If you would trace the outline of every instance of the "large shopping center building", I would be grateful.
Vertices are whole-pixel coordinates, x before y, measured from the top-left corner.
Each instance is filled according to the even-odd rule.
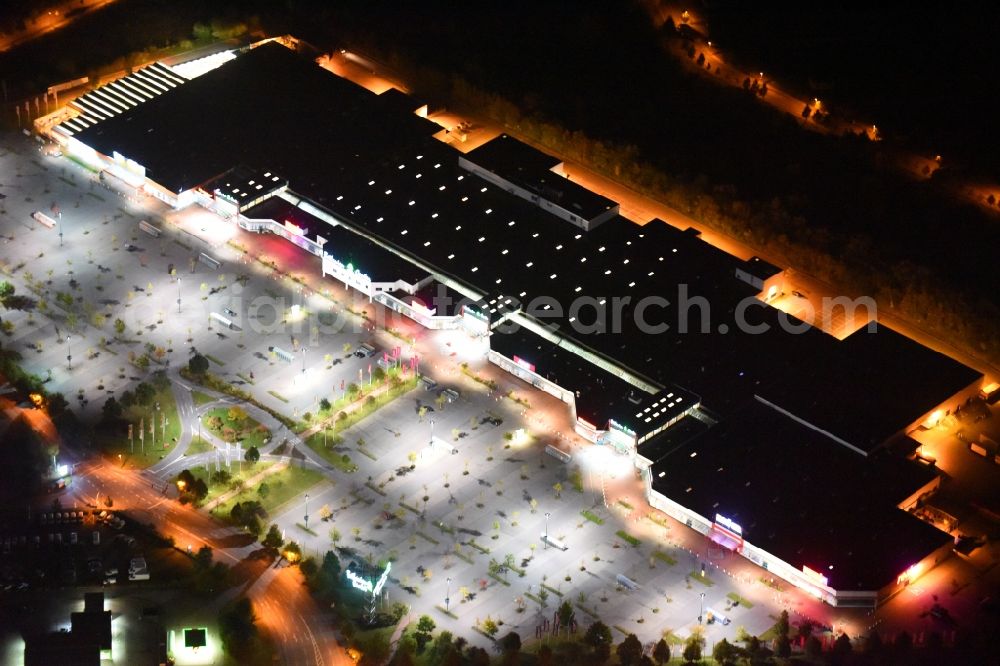
[[[196,204],[218,212],[220,224],[235,224],[250,232],[278,234],[318,257],[318,271],[431,328],[458,328],[489,341],[488,361],[568,404],[580,435],[632,458],[647,488],[650,503],[719,544],[834,605],[876,606],[949,553],[953,539],[910,513],[941,481],[934,469],[913,462],[906,434],[941,410],[953,410],[978,392],[984,376],[881,325],[866,326],[840,341],[767,305],[785,289],[782,270],[759,259],[739,259],[709,244],[693,229],[678,229],[658,219],[641,226],[621,216],[618,205],[566,178],[559,161],[505,134],[465,154],[440,140],[440,127],[426,118],[426,106],[395,90],[378,95],[332,74],[290,48],[270,41],[235,53],[219,66],[189,78],[165,65],[154,65],[87,94],[45,130],[69,155],[122,186],[153,195],[178,208]]]

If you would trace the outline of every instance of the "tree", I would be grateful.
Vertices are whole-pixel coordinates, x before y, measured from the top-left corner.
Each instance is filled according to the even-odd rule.
[[[47,403],[49,414],[54,417],[58,416],[67,410],[70,405],[62,393],[54,393],[48,396]]]
[[[208,492],[208,487],[204,480],[200,478],[196,478],[189,489],[195,500],[199,502],[207,496]]]
[[[125,322],[121,319],[117,318],[114,323],[114,328],[116,335],[121,336],[126,331],[126,326]]]
[[[122,405],[111,395],[105,402],[102,408],[103,421],[110,423],[115,421],[121,417],[123,412]]]
[[[489,666],[490,662],[490,658],[487,652],[483,648],[476,646],[470,646],[466,651],[466,658],[470,666]]]
[[[307,581],[314,578],[319,571],[319,567],[314,559],[310,557],[305,559],[300,563],[299,568],[303,576]]]
[[[264,500],[269,494],[270,490],[270,486],[266,482],[262,482],[258,488],[257,492],[259,497]]]
[[[498,641],[499,649],[505,654],[510,655],[520,652],[522,645],[521,639],[518,633],[511,631]]]
[[[813,635],[809,635],[805,643],[805,651],[806,655],[814,659],[819,657],[822,651],[822,647],[821,643],[817,637]]]
[[[219,624],[220,634],[225,651],[241,662],[252,653],[255,641],[257,637],[256,619],[251,602],[248,598],[244,597],[239,599],[222,610],[219,615]]]
[[[790,627],[788,610],[782,610],[775,628],[778,636],[788,636]]]
[[[560,482],[556,482],[553,486],[553,490],[554,490],[556,494],[556,498],[558,499],[561,497],[561,493],[563,489],[563,487],[561,483]]]
[[[372,372],[372,381],[375,383],[380,383],[384,381],[386,377],[386,371],[381,367],[376,367]]]
[[[723,638],[715,644],[712,653],[713,657],[717,663],[724,664],[732,661],[737,655],[737,651],[736,647],[729,643],[726,638]]]
[[[629,634],[617,647],[616,654],[622,666],[637,666],[642,656],[643,650],[643,646],[634,634]]]
[[[482,622],[482,630],[491,638],[496,635],[499,629],[498,623],[489,616]]]
[[[213,549],[206,545],[198,549],[194,556],[194,564],[196,569],[206,570],[210,568],[213,560]]]
[[[657,664],[661,666],[670,660],[670,649],[665,639],[661,638],[655,645],[652,652],[653,658]]]
[[[200,354],[196,354],[188,361],[188,368],[191,373],[200,376],[208,372],[209,366],[209,362],[207,358]]]
[[[430,663],[439,664],[444,663],[449,655],[454,652],[454,637],[452,633],[448,631],[442,631],[434,640],[429,657]]]
[[[791,644],[788,635],[779,635],[776,640],[775,651],[776,655],[783,658],[788,658],[791,653]]]
[[[812,634],[813,629],[813,625],[809,620],[805,620],[799,625],[798,636],[806,641]]]
[[[261,455],[259,449],[254,446],[250,446],[246,451],[244,455],[244,459],[249,463],[255,463],[259,461]]]
[[[290,562],[296,562],[301,560],[302,551],[300,545],[293,541],[289,541],[284,547],[284,557]]]
[[[588,628],[583,639],[586,644],[594,648],[601,646],[611,646],[613,639],[610,628],[600,621],[594,621]]]
[[[135,388],[134,392],[135,398],[138,404],[145,406],[149,405],[153,401],[156,392],[153,386],[146,382],[140,382]]]
[[[248,415],[242,407],[234,405],[227,410],[227,416],[230,421],[237,425],[240,424],[248,418]]]
[[[416,630],[414,633],[414,638],[417,644],[417,649],[418,653],[423,652],[427,644],[431,639],[436,625],[433,619],[427,615],[422,615],[418,621]]]
[[[575,613],[572,605],[568,600],[561,603],[557,611],[557,614],[560,624],[564,629],[568,630],[571,626],[575,618]]]
[[[689,662],[693,662],[700,661],[702,657],[702,650],[705,639],[699,634],[691,634],[686,642],[682,655],[685,660]]]
[[[265,537],[262,542],[264,546],[274,549],[280,549],[284,543],[284,539],[280,530],[276,524],[271,524]]]
[[[121,393],[119,401],[121,405],[125,408],[132,407],[135,403],[135,397],[132,391],[126,390]]]
[[[553,662],[553,650],[549,645],[544,644],[539,647],[537,654],[537,662],[538,666],[552,666]]]
[[[341,540],[342,536],[339,530],[335,528],[332,528],[329,533],[330,540],[335,545]]]
[[[320,401],[319,406],[321,411],[327,412],[331,409],[332,405],[328,399],[324,397]]]
[[[844,632],[835,640],[831,653],[831,663],[842,664],[847,660],[852,651],[852,647],[850,639]]]

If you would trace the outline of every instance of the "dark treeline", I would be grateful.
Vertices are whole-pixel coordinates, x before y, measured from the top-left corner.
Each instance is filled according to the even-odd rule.
[[[420,96],[436,104],[463,108],[486,116],[533,141],[617,179],[846,292],[876,296],[882,306],[994,364],[1000,357],[1000,311],[994,254],[1000,243],[1000,225],[978,210],[943,197],[934,182],[916,183],[897,176],[881,146],[856,137],[832,138],[801,130],[793,119],[772,111],[744,91],[725,89],[689,72],[665,53],[662,40],[678,38],[671,30],[656,31],[638,6],[627,1],[566,4],[549,0],[460,6],[436,0],[401,7],[383,3],[326,3],[314,0],[199,3],[192,0],[123,0],[111,8],[0,60],[0,70],[6,78],[14,63],[29,86],[65,79],[133,53],[179,41],[235,34],[260,27],[270,34],[291,32],[324,50],[348,46],[373,56],[400,72]],[[120,41],[94,39],[95,29],[101,34],[125,33]]]
[[[999,62],[995,42],[1000,10],[990,3],[952,3],[938,12],[906,11],[897,3],[848,2],[832,3],[783,3],[780,11],[762,11],[761,4],[752,0],[714,0],[691,7],[707,19],[712,39],[752,70],[764,69],[803,93],[848,105],[863,117],[876,122],[883,133],[929,155],[940,154],[989,174],[994,183],[1000,175],[1000,153],[983,149],[983,140],[995,133],[996,118],[1000,115],[1000,97],[990,91]]]

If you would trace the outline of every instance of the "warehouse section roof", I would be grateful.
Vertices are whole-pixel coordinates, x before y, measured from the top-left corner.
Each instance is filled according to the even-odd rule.
[[[70,101],[69,106],[75,109],[79,114],[64,121],[58,127],[64,134],[71,136],[128,111],[146,102],[173,90],[188,80],[184,77],[178,74],[170,67],[161,63],[153,63],[86,93]]]
[[[896,507],[899,503],[934,479],[935,471],[890,454],[864,458],[764,405],[755,402],[728,419],[669,451],[652,466],[653,489],[712,521],[717,512],[741,524],[745,540],[798,568],[804,565],[827,576],[831,588],[843,590],[878,590],[932,551],[950,541],[951,537]]]
[[[592,219],[619,204],[584,187],[551,170],[562,163],[561,159],[549,155],[504,133],[461,156],[467,161],[501,178],[586,219]]]
[[[928,348],[884,325],[873,322],[870,326],[861,328],[823,354],[784,377],[781,382],[759,388],[758,394],[770,403],[835,436],[861,452],[870,453],[891,437],[956,393],[983,378],[983,374],[945,355]]]
[[[360,86],[328,72],[280,44],[269,41],[170,91],[80,132],[76,138],[106,156],[118,152],[146,167],[146,176],[174,192],[186,191],[239,164],[264,164],[288,178],[298,188],[309,188],[332,180],[340,172],[361,169],[395,147],[409,144],[414,138],[435,133],[439,126],[413,114],[400,114],[392,105],[375,102],[376,95]]]

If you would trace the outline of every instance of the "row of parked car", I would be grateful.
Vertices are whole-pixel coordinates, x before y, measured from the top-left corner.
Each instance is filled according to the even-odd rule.
[[[49,512],[40,514],[39,518],[40,524],[44,525],[61,524],[70,524],[83,522],[86,512],[82,511],[58,511],[56,512]]]

